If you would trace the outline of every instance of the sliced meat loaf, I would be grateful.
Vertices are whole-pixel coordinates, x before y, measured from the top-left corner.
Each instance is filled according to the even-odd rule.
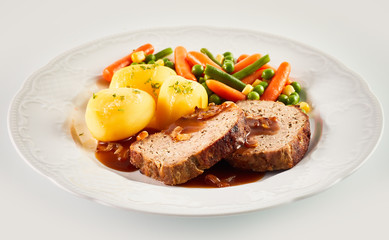
[[[168,130],[151,135],[144,139],[133,143],[130,148],[130,160],[132,164],[139,168],[141,173],[170,185],[175,185],[183,183],[201,174],[206,169],[211,167],[223,158],[225,158],[239,148],[244,143],[245,138],[249,131],[249,127],[246,124],[243,111],[234,103],[230,102],[226,102],[218,106],[211,106],[206,110],[197,109],[195,113],[182,118],[170,126]],[[188,124],[189,120],[189,129],[184,123]]]
[[[289,169],[296,165],[304,156],[308,149],[310,138],[310,128],[309,117],[296,106],[287,106],[280,102],[264,101],[253,101],[248,100],[238,102],[237,105],[242,108],[247,117],[259,117],[270,118],[275,117],[280,129],[272,135],[261,134],[250,136],[248,140],[255,143],[254,147],[243,146],[226,159],[232,166],[243,169],[250,169],[254,171],[260,172]]]

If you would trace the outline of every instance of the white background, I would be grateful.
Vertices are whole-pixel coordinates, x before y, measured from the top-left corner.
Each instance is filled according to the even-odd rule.
[[[389,151],[387,145],[389,138],[387,129],[376,150],[369,159],[358,171],[326,191],[309,198],[263,211],[233,216],[205,218],[193,218],[153,215],[107,207],[75,196],[61,189],[29,167],[15,151],[9,139],[7,128],[7,112],[10,101],[25,79],[56,56],[74,47],[105,36],[144,28],[195,25],[231,27],[257,30],[284,36],[307,44],[328,53],[362,76],[382,103],[385,112],[389,111],[388,83],[389,29],[389,2],[385,0],[359,1],[303,1],[297,0],[245,1],[167,1],[86,1],[77,0],[59,1],[17,1],[1,0],[0,5],[0,98],[0,160],[0,239],[179,239],[385,239],[389,239],[388,223],[389,207]]]

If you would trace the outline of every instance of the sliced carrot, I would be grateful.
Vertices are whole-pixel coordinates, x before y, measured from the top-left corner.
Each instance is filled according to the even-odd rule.
[[[224,71],[218,64],[214,62],[206,55],[200,52],[193,51],[189,51],[191,52],[188,52],[187,59],[189,63],[193,66],[197,64],[201,65],[205,68],[207,64],[208,64],[217,68]]]
[[[134,52],[144,51],[145,55],[148,55],[153,53],[154,52],[154,48],[153,45],[152,45],[148,43],[148,44],[143,45],[136,49],[130,54],[116,61],[110,65],[106,67],[103,71],[103,77],[106,81],[110,82],[114,73],[118,70],[124,67],[129,66],[132,62],[131,57]]]
[[[239,56],[237,60],[237,63],[241,62],[243,60],[249,56],[248,54],[243,54]]]
[[[262,57],[261,56],[260,54],[253,54],[240,61],[239,63],[235,64],[235,67],[233,73],[239,72],[241,70],[245,68],[250,65]]]
[[[265,90],[263,94],[260,99],[262,100],[271,101],[276,101],[279,96],[280,95],[288,80],[291,69],[290,63],[286,62],[282,62],[279,67],[275,73],[267,88]]]
[[[191,70],[191,66],[189,64],[186,59],[188,54],[186,49],[182,46],[177,46],[174,51],[175,69],[178,75],[190,80],[197,81],[196,77],[192,74]]]
[[[223,83],[216,80],[206,80],[206,84],[210,90],[219,96],[227,100],[228,100],[236,102],[237,101],[246,99],[246,95],[245,95],[241,92],[235,89],[228,86]]]

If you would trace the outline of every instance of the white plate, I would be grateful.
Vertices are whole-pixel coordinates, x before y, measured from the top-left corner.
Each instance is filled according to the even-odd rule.
[[[380,139],[383,127],[383,116],[380,104],[362,78],[331,57],[306,45],[281,37],[253,31],[202,27],[187,27],[145,30],[114,36],[95,41],[64,53],[36,72],[26,81],[11,103],[9,114],[9,132],[15,146],[23,158],[36,170],[71,192],[108,205],[146,212],[175,215],[202,216],[233,214],[263,209],[312,195],[326,189],[353,172],[370,156]],[[275,174],[267,174],[265,178],[257,182],[240,186],[218,189],[189,188],[164,186],[138,173],[121,173],[108,169],[95,159],[93,153],[93,141],[89,141],[89,135],[86,131],[79,139],[84,148],[76,144],[72,137],[78,135],[82,130],[83,121],[78,120],[77,116],[81,116],[87,100],[97,88],[102,70],[106,65],[125,55],[134,48],[148,42],[152,43],[157,49],[182,45],[191,50],[198,50],[205,46],[215,53],[230,51],[237,56],[242,53],[268,53],[271,58],[271,65],[276,66],[283,61],[291,62],[292,69],[291,77],[298,80],[306,91],[308,100],[312,105],[314,110],[311,114],[312,134],[311,145],[307,154],[299,164],[290,170]]]

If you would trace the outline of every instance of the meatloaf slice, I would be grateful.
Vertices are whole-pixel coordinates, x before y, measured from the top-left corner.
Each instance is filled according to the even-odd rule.
[[[258,117],[271,118],[275,117],[280,129],[272,135],[260,135],[249,136],[249,141],[255,143],[254,147],[243,146],[226,159],[232,166],[243,169],[250,169],[254,171],[260,172],[289,169],[296,165],[304,156],[308,149],[310,138],[310,125],[308,116],[295,106],[287,106],[280,102],[264,101],[252,101],[248,100],[238,102],[237,105],[242,108],[247,117]]]
[[[149,136],[143,140],[133,143],[130,148],[130,160],[132,164],[139,168],[141,173],[170,185],[175,185],[183,183],[201,174],[206,169],[211,167],[223,158],[225,158],[239,148],[244,142],[249,129],[245,121],[244,112],[234,103],[230,102],[226,102],[218,106],[211,106],[206,110],[197,109],[195,113],[184,117],[178,120],[166,130]],[[189,128],[182,123],[189,121]]]

